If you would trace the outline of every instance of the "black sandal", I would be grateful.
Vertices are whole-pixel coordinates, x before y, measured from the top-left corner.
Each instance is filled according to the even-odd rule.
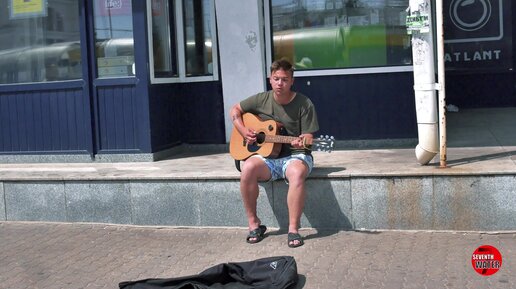
[[[297,233],[288,233],[288,247],[293,248],[299,247],[303,245],[305,244],[301,235]],[[295,243],[295,241],[298,241],[298,243]]]
[[[259,242],[263,240],[267,227],[263,225],[260,225],[259,227],[249,232],[249,233],[246,239],[247,243],[254,244]],[[250,240],[253,239],[255,240]]]

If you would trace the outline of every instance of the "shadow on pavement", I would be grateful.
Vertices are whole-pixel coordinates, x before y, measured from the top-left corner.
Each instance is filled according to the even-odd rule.
[[[452,160],[447,160],[447,166],[451,167],[471,163],[478,162],[495,159],[511,157],[516,155],[516,151],[507,151],[509,152],[504,152],[477,156],[458,159]],[[431,164],[429,165],[439,165],[439,161]]]
[[[304,237],[306,239],[320,238],[338,233],[339,231],[352,229],[352,225],[346,213],[350,214],[351,210],[351,203],[350,188],[340,187],[334,188],[335,184],[329,179],[321,179],[315,178],[307,181],[307,193],[302,221],[302,226],[306,226],[306,222],[318,232]],[[272,190],[266,190],[266,192],[275,217],[279,225],[279,231],[270,233],[273,235],[286,234],[288,231],[288,217],[287,196],[288,186],[282,181],[273,183]]]

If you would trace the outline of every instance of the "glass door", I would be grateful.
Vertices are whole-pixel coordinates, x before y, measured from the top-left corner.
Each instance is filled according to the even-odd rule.
[[[134,76],[135,74],[134,40],[133,33],[133,24],[132,5],[131,0],[94,0],[94,33],[95,53],[97,68],[97,78],[121,77]]]

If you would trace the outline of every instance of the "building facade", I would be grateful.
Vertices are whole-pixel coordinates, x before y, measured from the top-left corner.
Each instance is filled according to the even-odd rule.
[[[0,0],[0,156],[3,160],[51,158],[74,160],[156,160],[181,144],[223,144],[227,142],[231,126],[227,116],[229,107],[237,101],[267,88],[268,67],[273,60],[283,57],[290,59],[296,66],[294,89],[309,95],[317,107],[322,134],[332,135],[338,140],[403,140],[417,138],[412,69],[412,46],[405,25],[409,0],[152,0],[142,1],[120,0],[64,0],[32,1]],[[447,102],[462,108],[516,106],[513,46],[515,5],[509,0],[445,0],[445,62],[447,67]]]

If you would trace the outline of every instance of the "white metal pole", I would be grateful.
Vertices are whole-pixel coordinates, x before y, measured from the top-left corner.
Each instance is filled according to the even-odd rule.
[[[439,125],[440,149],[440,167],[444,169],[447,165],[447,145],[446,122],[446,110],[445,87],[445,76],[444,53],[444,47],[443,10],[443,0],[436,0],[436,25],[437,43],[438,85],[439,107],[439,114],[440,118]]]

